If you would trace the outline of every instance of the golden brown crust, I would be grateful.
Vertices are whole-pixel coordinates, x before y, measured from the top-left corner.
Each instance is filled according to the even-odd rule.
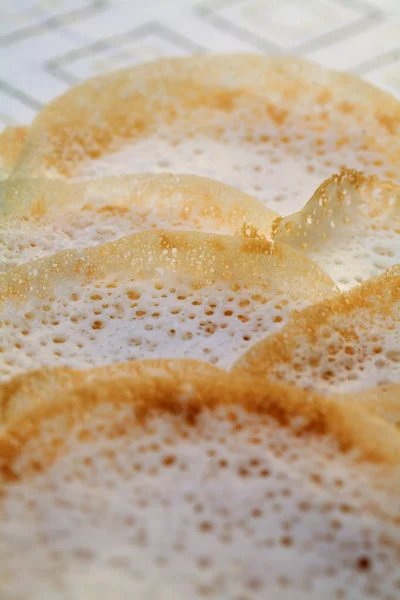
[[[397,315],[396,305],[400,300],[400,264],[388,270],[382,275],[366,282],[348,293],[329,298],[319,304],[305,308],[302,312],[295,313],[288,323],[276,334],[268,337],[255,345],[235,363],[233,370],[245,372],[257,377],[265,377],[274,373],[280,365],[291,365],[299,341],[308,348],[312,348],[324,326],[330,328],[337,317],[348,317],[357,310],[364,309],[380,316]],[[343,339],[358,340],[357,328],[349,320],[341,328],[339,320],[335,325],[335,331],[340,333]]]
[[[228,115],[233,125],[247,125],[250,140],[252,124],[267,116],[278,127],[284,125],[290,116],[300,106],[301,124],[320,134],[333,125],[340,135],[340,121],[350,116],[353,122],[363,127],[368,119],[369,129],[362,142],[363,150],[377,150],[383,154],[388,168],[395,168],[399,157],[400,105],[392,96],[350,75],[328,71],[304,60],[284,57],[264,57],[260,55],[216,55],[162,60],[94,78],[73,89],[49,104],[36,118],[15,172],[16,176],[39,176],[46,173],[56,177],[70,177],[76,173],[80,162],[85,158],[98,158],[116,143],[146,136],[157,130],[161,124],[173,124],[178,118],[185,122],[187,131],[195,130],[216,134],[219,127],[210,121],[217,115]],[[348,143],[346,127],[342,127],[342,144]]]
[[[170,361],[167,375],[163,373],[161,363],[156,374],[152,365],[142,367],[141,376],[124,373],[118,377],[115,369],[113,378],[106,377],[81,385],[81,376],[77,375],[77,386],[73,389],[69,388],[64,394],[58,392],[53,400],[44,404],[32,404],[32,410],[25,410],[4,429],[0,437],[0,462],[3,479],[9,479],[17,476],[13,469],[14,461],[23,453],[25,445],[34,438],[40,437],[43,424],[49,419],[57,418],[57,439],[61,439],[74,424],[90,419],[91,411],[101,403],[117,406],[130,405],[134,416],[139,422],[157,414],[171,414],[179,417],[187,424],[195,426],[201,412],[233,406],[276,420],[279,425],[291,429],[294,434],[305,439],[314,437],[333,438],[341,452],[354,451],[358,459],[398,466],[400,459],[400,436],[394,428],[377,416],[357,405],[349,405],[308,393],[295,388],[286,387],[236,374],[228,374],[221,371],[207,372],[201,363],[190,365],[189,374],[182,371],[181,361]],[[62,445],[47,444],[45,437],[41,442],[41,462],[35,460],[35,470],[41,470],[53,462],[63,450]]]

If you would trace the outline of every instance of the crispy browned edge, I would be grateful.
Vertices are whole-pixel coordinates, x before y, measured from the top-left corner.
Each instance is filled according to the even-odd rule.
[[[278,93],[291,106],[296,106],[305,94],[310,93],[328,124],[330,116],[325,107],[333,99],[338,113],[354,114],[354,118],[364,126],[365,111],[369,112],[371,135],[367,136],[369,145],[378,146],[379,142],[372,133],[374,125],[382,128],[395,144],[388,157],[388,164],[397,164],[400,148],[396,140],[400,127],[400,103],[387,93],[351,75],[326,70],[310,62],[297,58],[239,54],[188,57],[161,60],[95,77],[74,88],[53,101],[41,111],[35,120],[23,152],[14,172],[17,176],[40,174],[41,169],[52,168],[62,176],[71,176],[81,156],[81,148],[85,148],[85,156],[93,158],[100,157],[115,140],[131,139],[150,134],[154,128],[154,115],[164,123],[170,123],[183,113],[187,115],[199,109],[230,113],[243,103],[263,100],[263,110],[258,105],[258,117],[266,113],[278,126],[285,122],[290,111],[268,97],[268,90]],[[166,102],[164,92],[168,93],[171,102]],[[95,122],[101,113],[102,124]],[[386,152],[385,143],[379,150]]]
[[[342,188],[348,184],[354,191],[358,191],[362,186],[377,179],[373,176],[366,177],[364,173],[356,170],[343,167],[340,172],[334,174],[322,182],[302,209],[285,217],[281,216],[277,217],[272,226],[272,239],[280,239],[285,240],[291,235],[297,224],[292,222],[300,219],[301,225],[308,214],[317,215],[321,218],[325,217],[329,212],[329,204],[332,199],[331,194],[331,189],[334,188],[334,196],[333,200],[341,202],[343,198]],[[308,231],[302,227],[303,230],[298,232],[298,236],[305,237]],[[313,227],[318,226],[313,223]]]
[[[253,197],[221,182],[208,178],[187,174],[173,174],[165,173],[157,174],[144,173],[132,175],[104,177],[86,180],[81,182],[53,180],[44,178],[12,179],[2,183],[0,190],[2,198],[1,212],[9,218],[11,227],[18,229],[17,219],[25,221],[31,220],[37,221],[54,213],[58,215],[63,211],[84,209],[123,215],[131,205],[150,208],[160,203],[167,207],[170,199],[175,201],[171,205],[173,213],[179,207],[182,219],[186,218],[186,210],[192,208],[199,213],[199,217],[212,218],[228,223],[237,220],[240,214],[242,224],[250,234],[270,237],[272,221],[279,215]],[[107,194],[108,202],[97,206],[90,197],[96,193]],[[179,203],[175,202],[178,196]]]
[[[20,154],[29,132],[29,126],[17,126],[15,127],[8,127],[1,132],[0,133],[0,176],[6,178],[12,170]]]
[[[371,218],[385,212],[397,221],[400,211],[400,186],[390,181],[381,180],[374,175],[366,176],[363,172],[342,167],[339,172],[326,179],[317,189],[301,210],[285,217],[280,216],[276,218],[272,225],[272,239],[290,244],[294,247],[302,247],[307,248],[307,239],[308,233],[313,234],[323,227],[325,219],[331,220],[332,209],[350,200],[352,206],[356,209],[358,204],[367,204]],[[322,230],[318,239],[323,241],[326,235]],[[375,190],[381,191],[379,198],[374,197]],[[337,229],[329,226],[328,230],[333,232]],[[335,226],[343,224],[340,220]],[[308,221],[310,215],[312,220]]]
[[[293,388],[278,385],[237,374],[230,374],[215,370],[207,373],[201,363],[197,366],[194,360],[186,373],[181,368],[181,361],[168,361],[170,367],[167,375],[155,374],[151,365],[143,369],[140,376],[124,373],[113,378],[100,376],[90,383],[81,385],[81,376],[77,374],[77,385],[57,394],[44,404],[36,405],[31,411],[27,410],[2,431],[0,438],[0,470],[4,482],[20,478],[13,467],[16,460],[23,454],[25,446],[34,438],[40,438],[41,428],[46,421],[56,417],[60,432],[50,443],[42,439],[41,456],[35,455],[32,467],[35,472],[44,471],[66,449],[63,443],[69,430],[76,424],[90,422],[92,409],[104,403],[116,406],[129,405],[132,409],[132,419],[142,426],[148,418],[159,415],[174,415],[187,425],[195,427],[199,416],[206,411],[212,411],[222,407],[227,409],[227,419],[235,419],[228,407],[241,408],[252,413],[273,418],[283,427],[287,427],[297,437],[331,439],[341,452],[355,451],[354,459],[394,466],[398,466],[400,458],[400,437],[396,429],[377,416],[357,405],[347,405]],[[114,434],[122,434],[124,428],[118,425]]]
[[[321,327],[330,325],[332,319],[337,316],[348,317],[359,309],[365,309],[382,316],[393,314],[393,306],[400,301],[400,265],[396,265],[381,275],[371,279],[347,293],[334,296],[294,314],[289,321],[279,332],[268,337],[256,344],[237,361],[233,367],[233,371],[239,371],[248,373],[254,376],[266,378],[283,364],[291,364],[299,339],[302,338],[302,344],[307,343],[311,349],[317,341],[318,335]],[[340,324],[335,326],[335,330],[341,332],[342,339],[357,343],[358,335],[349,318],[340,329]]]
[[[275,284],[282,280],[282,284],[290,282],[296,283],[304,295],[316,289],[321,298],[334,293],[336,288],[329,276],[302,253],[282,244],[272,243],[262,239],[184,231],[148,230],[82,250],[67,250],[19,266],[0,276],[0,302],[51,294],[60,278],[68,278],[83,284],[111,274],[130,273],[131,277],[142,278],[149,268],[149,256],[156,259],[150,264],[151,268],[160,267],[187,274],[197,281],[200,288],[202,282],[210,284],[218,278],[228,281],[239,280],[249,282],[256,278],[258,283],[266,284],[274,279]],[[169,253],[176,249],[176,254],[172,261]],[[315,282],[312,290],[307,282]],[[277,269],[285,266],[283,274]]]
[[[117,378],[126,375],[133,377],[139,377],[148,374],[150,370],[162,370],[165,377],[173,376],[177,369],[182,376],[190,376],[191,370],[195,369],[195,376],[220,373],[221,369],[212,365],[190,359],[171,360],[167,359],[143,359],[139,361],[128,361],[121,363],[115,363],[83,370],[79,370],[67,367],[44,368],[17,375],[8,381],[0,384],[0,427],[7,426],[25,411],[29,411],[38,406],[53,402],[60,394],[88,383],[94,385],[97,380]]]

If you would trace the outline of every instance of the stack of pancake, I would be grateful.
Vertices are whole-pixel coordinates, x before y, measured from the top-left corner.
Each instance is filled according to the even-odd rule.
[[[1,600],[314,600],[395,600],[400,597],[400,186],[400,104],[391,96],[352,76],[330,72],[303,60],[245,55],[224,55],[162,60],[88,80],[47,105],[30,126],[5,130],[0,137],[0,592]]]

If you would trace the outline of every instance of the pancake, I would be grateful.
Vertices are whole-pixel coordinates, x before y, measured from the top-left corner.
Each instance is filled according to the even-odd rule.
[[[206,374],[193,364],[188,378],[178,363],[164,374],[162,365],[148,367],[140,377],[124,375],[118,378],[71,388],[52,402],[23,415],[0,435],[0,475],[2,482],[0,536],[0,573],[3,599],[28,598],[123,599],[163,600],[167,599],[240,598],[293,600],[395,598],[399,588],[398,561],[400,546],[399,505],[399,435],[391,426],[366,411],[302,392],[223,373]]]
[[[285,218],[278,218],[274,223],[274,238],[295,248],[303,251],[326,271],[343,291],[348,290],[400,262],[400,186],[372,177],[366,177],[360,172],[344,169],[338,174],[333,176],[322,184],[301,211]]]
[[[16,268],[0,276],[1,378],[7,378],[21,372],[45,366],[67,366],[81,368],[141,358],[186,358],[199,359],[228,368],[250,344],[281,327],[292,310],[306,306],[334,293],[336,288],[328,276],[304,255],[287,246],[258,239],[183,231],[145,231],[105,244],[82,250],[67,250]]]
[[[253,347],[238,360],[234,368],[258,377],[274,379],[303,388],[312,389],[324,394],[345,394],[348,399],[352,397],[357,401],[362,390],[392,383],[400,383],[400,265],[368,281],[347,293],[305,309],[294,316],[278,334],[270,336]]]
[[[258,236],[270,238],[272,221],[278,216],[253,198],[225,185],[208,179],[186,175],[142,175],[104,178],[79,183],[47,180],[43,179],[11,180],[0,185],[0,203],[4,215],[0,222],[0,272],[58,251],[83,248],[110,241],[139,231],[160,228],[191,230],[248,236]]]
[[[18,158],[28,133],[28,127],[24,126],[18,126],[14,127],[8,127],[0,132],[0,181],[7,179],[13,169]]]
[[[350,75],[332,72],[300,59],[254,55],[213,55],[161,60],[90,79],[53,101],[39,113],[32,126],[23,151],[13,173],[15,177],[79,178],[140,172],[188,172],[220,180],[260,199],[267,207],[284,215],[300,210],[321,182],[343,165],[385,178],[400,180],[400,104],[388,94]]]

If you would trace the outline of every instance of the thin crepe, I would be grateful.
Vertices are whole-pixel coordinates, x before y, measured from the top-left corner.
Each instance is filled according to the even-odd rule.
[[[400,262],[400,186],[387,181],[381,181],[373,176],[367,177],[360,172],[344,169],[338,174],[333,176],[322,184],[301,211],[284,218],[278,217],[273,226],[273,238],[304,252],[324,269],[344,292]]]
[[[167,228],[173,230],[181,229],[270,238],[272,221],[278,216],[253,198],[225,185],[208,179],[186,175],[143,175],[103,178],[79,183],[54,181],[42,179],[13,180],[0,184],[0,204],[4,215],[0,222],[0,272],[62,250],[83,248],[110,241],[142,230]]]

